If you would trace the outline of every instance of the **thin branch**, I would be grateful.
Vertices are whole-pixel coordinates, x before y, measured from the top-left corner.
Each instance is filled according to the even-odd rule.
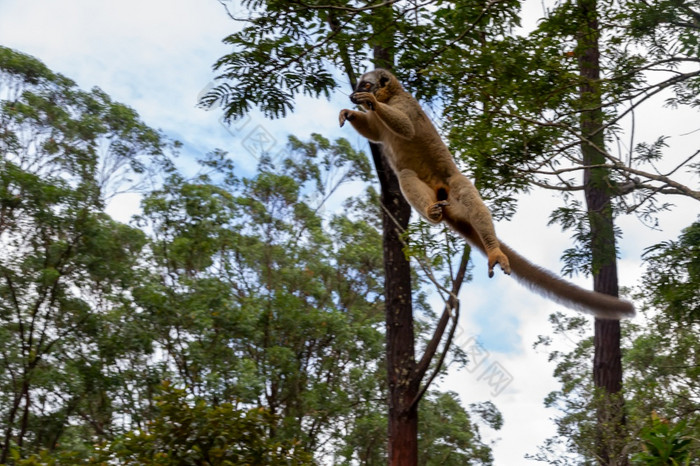
[[[490,0],[484,7],[475,20],[467,26],[467,28],[453,40],[436,51],[421,64],[420,68],[425,68],[449,48],[454,46],[458,42],[462,40],[465,36],[474,30],[474,29],[486,14],[490,10],[492,6],[503,0]]]
[[[412,401],[409,410],[417,404],[423,397],[432,383],[439,373],[441,369],[454,337],[459,317],[459,301],[457,301],[452,309],[455,312],[452,318],[453,322],[442,352],[438,360],[435,368],[426,382]],[[449,314],[449,310],[446,305],[446,308],[443,314]]]
[[[674,188],[673,190],[666,190],[665,194],[679,194],[687,196],[699,201],[700,201],[700,191],[696,190],[693,190],[686,186],[671,179],[664,175],[657,175],[640,170],[625,166],[618,162],[611,167],[623,172],[625,172],[644,177],[662,183],[667,186]]]
[[[578,136],[581,141],[592,146],[600,153],[606,157],[610,161],[610,165],[606,164],[602,167],[615,170],[621,172],[639,176],[662,183],[675,189],[678,194],[682,194],[700,201],[700,191],[692,189],[684,185],[669,178],[668,175],[664,175],[659,173],[655,174],[641,170],[626,166],[615,157],[580,134]],[[691,159],[700,154],[700,149],[682,163],[685,164]],[[671,173],[675,172],[675,168]]]
[[[550,190],[553,190],[566,192],[581,191],[585,189],[585,186],[581,185],[577,186],[572,186],[567,184],[564,186],[559,186],[551,185],[547,183],[543,182],[539,182],[534,180],[529,181],[535,186]]]
[[[590,139],[585,137],[576,129],[563,123],[543,122],[530,118],[505,112],[498,112],[508,116],[542,126],[552,126],[562,128],[576,138],[578,142],[589,144],[608,159],[609,163],[590,166],[582,166],[561,169],[550,172],[546,172],[538,170],[526,170],[526,172],[553,176],[569,171],[577,171],[586,168],[606,168],[629,175],[635,175],[659,182],[675,189],[672,191],[666,193],[681,194],[700,201],[700,192],[671,179],[669,176],[674,173],[682,166],[687,164],[700,153],[700,150],[697,151],[668,173],[666,174],[656,173],[652,173],[627,166],[616,157],[594,143]],[[700,75],[700,71],[692,74]],[[606,125],[599,130],[606,129]]]
[[[448,291],[436,280],[429,267],[422,258],[416,257],[421,267],[432,282],[439,290],[447,292],[448,297],[445,301],[445,308],[432,337],[426,348],[424,355],[415,367],[410,379],[410,383],[420,383],[428,369],[449,321],[452,317],[453,323],[436,367],[426,383],[406,409],[411,409],[424,395],[430,385],[439,372],[441,368],[452,341],[456,328],[459,312],[459,301],[457,295],[463,283],[471,251],[471,247],[467,244],[463,253],[458,271],[453,282],[452,289]],[[395,218],[384,205],[380,204],[382,208],[396,225],[402,234],[404,230]]]
[[[465,277],[471,249],[470,245],[466,245],[462,257],[458,271],[453,283],[452,289],[448,298],[445,302],[445,308],[431,340],[427,346],[423,356],[414,369],[411,379],[411,383],[420,383],[428,369],[436,351],[450,317],[452,318],[453,323],[435,368],[426,382],[412,401],[408,409],[412,409],[422,398],[433,381],[439,373],[441,369],[452,342],[457,325],[459,314],[459,302],[457,295],[461,287]],[[454,314],[450,311],[454,310]]]
[[[298,0],[292,0],[290,3],[298,4],[307,10],[336,10],[357,13],[368,11],[392,5],[401,0],[387,0],[378,4],[368,5],[361,7],[356,7],[333,5],[310,5]]]
[[[636,95],[632,96],[628,99],[621,100],[607,104],[610,105],[615,105],[625,101],[633,101],[630,106],[630,108],[622,112],[605,125],[600,128],[599,131],[609,128],[612,125],[616,123],[633,110],[647,100],[671,86],[695,77],[700,76],[700,70],[697,71],[680,74],[659,83],[654,84],[646,88],[639,91]],[[644,96],[635,102],[633,100],[642,95]]]

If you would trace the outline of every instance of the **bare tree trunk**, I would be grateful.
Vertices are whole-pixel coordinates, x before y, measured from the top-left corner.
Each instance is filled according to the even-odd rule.
[[[418,458],[418,416],[416,400],[420,389],[420,379],[413,375],[416,366],[412,303],[410,264],[403,251],[403,243],[400,236],[408,226],[412,209],[402,195],[397,177],[387,164],[380,145],[371,143],[370,147],[381,189],[382,222],[383,226],[383,249],[385,276],[386,356],[388,383],[388,464],[394,466],[416,466]],[[391,37],[376,37],[382,42],[374,47],[374,66],[387,69],[393,69],[393,55],[391,49]],[[374,13],[391,16],[393,10],[389,7]]]
[[[458,312],[456,296],[464,280],[470,248],[465,249],[457,276],[454,282],[451,296],[420,364],[416,363],[410,263],[403,251],[404,241],[399,237],[407,229],[412,209],[401,193],[398,178],[388,165],[382,153],[381,145],[370,143],[370,148],[381,190],[381,202],[383,233],[383,249],[385,276],[386,353],[388,391],[388,420],[387,441],[388,464],[394,466],[418,466],[418,403],[434,378],[434,373],[421,389],[421,384],[446,330],[448,321],[454,312]],[[376,35],[377,44],[374,48],[374,65],[379,68],[393,69],[393,57],[391,49],[392,36],[384,31]],[[349,82],[354,84],[357,80],[347,54],[341,54]],[[456,325],[456,316],[437,366],[438,372],[453,337]],[[390,7],[375,10],[374,14],[393,15]],[[333,29],[339,27],[331,14],[328,21]]]
[[[383,233],[383,252],[385,276],[386,354],[388,385],[388,412],[387,449],[389,465],[416,466],[418,457],[418,416],[417,409],[421,378],[415,377],[414,370],[416,366],[412,305],[410,264],[403,251],[403,243],[399,237],[408,226],[412,209],[401,193],[397,177],[387,164],[382,153],[381,145],[370,143],[371,153],[380,184]],[[393,58],[388,47],[376,46],[374,50],[374,66],[388,69],[393,68]],[[357,80],[348,58],[345,54],[345,70],[350,83],[355,84]]]
[[[596,455],[600,464],[611,465],[627,464],[621,451],[624,443],[624,402],[621,395],[622,385],[622,373],[620,339],[620,321],[596,319],[594,330],[594,355],[593,374],[594,384],[599,394],[596,400],[597,419],[596,440]],[[582,142],[583,163],[588,167],[604,163],[606,158],[601,152],[604,148],[603,117],[600,84],[600,64],[599,31],[597,12],[597,0],[579,0],[578,4],[581,21],[579,25],[578,48],[578,64],[581,77],[580,98],[582,107],[581,120],[581,132],[586,140]],[[618,297],[618,279],[616,263],[616,250],[609,174],[607,170],[599,168],[585,168],[584,173],[585,195],[591,232],[592,269],[594,280],[594,290]]]
[[[417,427],[418,423],[417,404],[412,403],[418,394],[419,385],[413,376],[415,365],[414,334],[412,308],[410,265],[403,251],[403,244],[399,237],[408,225],[411,211],[410,207],[401,194],[397,178],[391,170],[385,169],[379,177],[383,178],[381,200],[383,208],[383,244],[385,275],[385,287],[387,366],[389,395],[388,436],[388,456],[390,465],[408,466],[417,464]]]

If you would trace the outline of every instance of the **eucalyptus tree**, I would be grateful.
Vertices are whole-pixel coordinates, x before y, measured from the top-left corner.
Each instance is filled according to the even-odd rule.
[[[454,115],[450,123],[452,139],[460,154],[481,170],[482,191],[503,189],[496,181],[503,178],[516,190],[540,187],[561,192],[567,205],[556,210],[550,218],[572,232],[576,245],[564,252],[565,274],[581,271],[593,276],[594,289],[614,295],[618,293],[616,258],[620,232],[614,223],[618,215],[633,213],[644,223],[657,226],[655,214],[670,207],[669,196],[683,196],[700,201],[700,192],[688,183],[697,172],[699,152],[667,153],[667,136],[637,142],[634,128],[626,134],[621,130],[642,107],[651,105],[651,98],[665,93],[670,105],[695,107],[698,82],[698,2],[657,2],[635,1],[601,2],[584,0],[552,2],[535,31],[525,36],[506,37],[491,50],[473,53],[464,63],[444,70],[453,87],[462,91],[449,105]],[[597,448],[592,455],[605,464],[617,461],[624,465],[626,437],[621,393],[623,380],[619,322],[599,320],[595,322],[595,347],[592,370],[595,390],[600,394],[596,402],[585,409],[597,409]],[[513,192],[506,191],[498,195],[501,203],[513,207]],[[502,60],[495,60],[493,52],[502,53]]]
[[[693,464],[700,456],[700,445],[697,440],[700,427],[697,360],[698,345],[698,271],[700,244],[698,225],[697,221],[683,231],[678,239],[657,244],[648,248],[644,256],[646,271],[632,293],[640,305],[640,316],[623,328],[623,355],[627,436],[624,448],[635,464]],[[562,383],[561,389],[548,395],[547,404],[558,408],[564,414],[556,420],[559,435],[548,440],[533,458],[553,464],[588,464],[596,459],[597,444],[595,411],[588,408],[594,404],[595,391],[588,371],[594,348],[585,319],[557,315],[553,320],[556,335],[561,335],[569,342],[576,342],[573,351],[553,351],[550,356],[556,364],[556,376]],[[549,345],[552,338],[541,338],[540,344]]]
[[[112,436],[127,416],[137,423],[148,402],[146,393],[150,384],[157,383],[159,367],[146,365],[152,341],[145,331],[144,316],[132,302],[129,290],[147,277],[139,259],[147,239],[141,231],[115,221],[104,213],[105,200],[121,190],[134,188],[169,167],[170,142],[143,123],[132,109],[111,99],[99,89],[81,91],[72,80],[49,70],[40,60],[0,46],[0,312],[0,464],[41,449],[54,450],[59,443],[79,443]]]
[[[516,11],[519,1],[428,1],[419,3],[408,1],[303,1],[283,2],[250,0],[241,2],[244,12],[233,11],[228,2],[222,2],[230,16],[243,27],[223,40],[232,47],[231,53],[220,58],[214,66],[219,72],[219,83],[201,100],[204,105],[222,104],[227,119],[239,118],[255,106],[269,117],[280,117],[293,110],[296,95],[328,96],[339,87],[343,76],[352,88],[357,81],[358,71],[369,65],[391,69],[419,98],[433,99],[439,91],[449,92],[428,69],[441,70],[443,59],[461,60],[460,51],[480,44],[506,31],[517,22]],[[381,190],[380,198],[383,238],[387,370],[389,389],[389,464],[417,464],[418,404],[427,386],[421,387],[457,303],[454,299],[465,276],[464,270],[457,267],[453,273],[454,281],[444,288],[446,306],[432,339],[421,359],[415,353],[411,275],[401,236],[409,224],[410,208],[401,195],[396,178],[383,160],[380,146],[371,144],[371,153]],[[468,257],[466,251],[463,259],[456,263],[466,265]]]

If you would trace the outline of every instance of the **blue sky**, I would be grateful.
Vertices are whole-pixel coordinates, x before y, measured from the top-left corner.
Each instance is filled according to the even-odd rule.
[[[363,150],[367,143],[350,128],[338,128],[337,115],[348,99],[341,93],[328,100],[300,99],[294,114],[282,120],[269,121],[254,112],[241,127],[225,128],[220,122],[221,112],[196,109],[197,96],[215,77],[210,65],[229,50],[220,41],[236,27],[216,0],[123,0],[115,3],[86,0],[0,0],[0,43],[37,57],[53,69],[77,81],[82,88],[99,87],[116,99],[136,109],[145,122],[184,143],[180,164],[187,166],[194,158],[218,147],[229,152],[238,166],[247,171],[254,169],[255,159],[245,148],[245,140],[254,129],[267,131],[281,151],[287,134],[294,134],[303,139],[315,131],[331,139],[344,137]],[[534,453],[537,445],[555,432],[550,418],[557,413],[542,406],[543,397],[557,386],[546,354],[531,349],[538,335],[552,333],[546,317],[560,307],[534,295],[498,271],[493,279],[487,279],[485,259],[475,258],[474,280],[462,289],[461,345],[477,340],[488,356],[487,361],[508,372],[510,383],[496,395],[483,372],[451,369],[442,386],[459,392],[465,404],[491,399],[505,415],[505,427],[499,432],[483,431],[488,440],[501,439],[493,445],[497,465],[533,464],[523,459],[524,453]],[[517,215],[510,221],[497,223],[499,238],[534,262],[558,273],[561,268],[560,255],[570,244],[569,237],[557,227],[547,227],[548,213],[557,202],[553,193],[537,192],[521,198]],[[678,207],[661,218],[662,230],[649,230],[633,217],[622,218],[619,223],[625,235],[621,244],[620,276],[622,286],[633,286],[642,272],[641,251],[652,244],[673,238],[700,213],[696,202],[672,198]],[[696,114],[682,114],[661,108],[661,97],[647,113],[638,111],[636,133],[654,140],[655,134],[669,134],[678,160],[700,146],[700,122]],[[110,212],[124,222],[138,209],[137,196],[123,196],[110,206]],[[532,24],[541,7],[540,0],[529,2],[526,23]],[[589,289],[591,280],[575,276],[575,282]],[[438,301],[435,309],[443,309]]]

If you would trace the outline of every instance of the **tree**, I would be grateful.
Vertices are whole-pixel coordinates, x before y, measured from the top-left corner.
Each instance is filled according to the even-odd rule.
[[[497,35],[501,28],[498,17],[514,19],[514,2],[428,2],[419,5],[412,2],[269,2],[248,0],[242,3],[250,12],[246,18],[231,17],[244,23],[244,27],[224,40],[235,48],[233,52],[220,58],[215,65],[221,82],[202,99],[204,106],[222,105],[227,119],[239,118],[256,105],[269,117],[282,116],[292,109],[296,94],[327,95],[338,86],[328,63],[338,68],[353,86],[356,82],[356,71],[366,62],[395,71],[401,80],[424,97],[435,97],[439,87],[425,79],[424,73],[428,61],[433,61],[465,43],[475,43],[473,30],[477,24],[482,32],[493,24]],[[426,389],[421,386],[456,306],[456,296],[461,286],[468,257],[463,255],[452,275],[454,279],[444,290],[446,307],[424,356],[416,359],[414,337],[411,275],[401,236],[409,224],[410,208],[401,195],[396,177],[385,164],[378,146],[371,145],[372,157],[381,189],[380,201],[383,230],[384,281],[386,313],[387,370],[389,389],[389,464],[417,464],[418,403]],[[417,67],[420,58],[426,62]]]
[[[183,385],[190,396],[215,406],[234,397],[242,408],[265,409],[273,418],[265,435],[273,441],[292,442],[319,459],[333,457],[336,463],[381,461],[386,455],[382,408],[386,388],[379,326],[382,316],[381,263],[377,229],[363,217],[375,220],[365,199],[347,200],[346,214],[324,217],[320,214],[323,203],[341,182],[370,177],[368,161],[343,139],[332,143],[316,134],[307,142],[290,137],[290,151],[283,159],[262,159],[257,173],[249,178],[238,178],[227,154],[215,151],[202,161],[204,171],[189,180],[175,175],[145,200],[141,224],[154,234],[154,254],[164,283],[143,294],[142,306],[157,317],[158,342],[175,370],[172,381]],[[475,436],[470,447],[488,451]]]
[[[236,407],[236,403],[224,402],[213,406],[203,400],[189,401],[185,390],[165,384],[158,399],[157,414],[144,431],[131,432],[112,442],[88,460],[87,464],[104,464],[115,461],[121,464],[135,464],[172,465],[189,464],[224,465],[247,464],[253,465],[276,464],[300,465],[313,464],[311,455],[300,448],[295,442],[275,441],[268,436],[268,429],[275,421],[265,409],[255,408],[245,411]]]
[[[420,408],[419,441],[419,464],[434,466],[440,465],[491,464],[493,460],[490,449],[479,441],[479,427],[472,422],[468,413],[460,404],[457,394],[453,392],[447,392],[443,393],[431,392],[424,400]],[[502,416],[491,403],[485,403],[477,406],[473,404],[471,412],[479,415],[491,428],[498,429],[502,426]]]
[[[577,44],[578,72],[581,78],[579,94],[582,163],[584,167],[583,182],[590,239],[591,267],[595,291],[618,297],[617,251],[614,227],[612,198],[614,194],[609,170],[603,167],[605,163],[605,143],[602,89],[600,85],[601,75],[598,11],[598,0],[580,0],[576,8],[579,14],[577,23]],[[598,395],[596,408],[597,414],[596,451],[601,464],[627,464],[621,454],[624,436],[624,413],[622,393],[621,332],[619,320],[595,319],[593,375],[594,385]]]
[[[206,171],[189,180],[175,175],[145,200],[140,223],[154,233],[154,259],[162,275],[162,285],[144,294],[143,306],[158,316],[159,343],[176,369],[176,381],[184,384],[189,393],[214,405],[233,396],[246,406],[262,407],[278,420],[268,433],[272,439],[296,439],[305,451],[321,453],[342,442],[343,430],[372,410],[381,389],[375,374],[380,368],[380,334],[376,328],[381,301],[377,275],[381,272],[375,230],[362,221],[338,215],[325,224],[312,195],[322,189],[321,200],[337,187],[323,183],[325,179],[348,180],[369,176],[367,161],[344,141],[331,142],[317,135],[308,143],[292,138],[290,157],[274,162],[263,160],[255,177],[238,179],[226,154],[215,152],[202,162]]]
[[[699,421],[697,349],[698,311],[698,224],[694,223],[682,233],[678,240],[662,243],[649,248],[645,256],[646,272],[635,293],[643,307],[639,318],[626,324],[623,328],[626,402],[625,406],[627,433],[623,447],[636,464],[669,464],[672,459],[697,459],[700,447],[696,441]],[[559,408],[565,413],[557,422],[559,437],[549,440],[535,458],[555,464],[589,464],[597,459],[596,417],[588,407],[595,404],[595,393],[588,373],[588,362],[592,355],[593,343],[583,318],[567,318],[561,315],[554,319],[556,333],[577,344],[574,350],[566,353],[553,351],[550,358],[558,363],[555,373],[562,383],[562,390],[548,395],[548,404]],[[542,339],[541,344],[551,344],[551,339]]]
[[[673,88],[669,101],[674,105],[693,104],[690,89],[697,88],[697,27],[693,25],[694,2],[599,2],[583,0],[554,2],[535,31],[525,37],[507,36],[470,55],[469,59],[445,69],[446,85],[456,90],[446,108],[463,110],[452,114],[450,125],[453,144],[471,166],[479,167],[481,192],[495,191],[501,205],[514,209],[515,193],[535,186],[562,192],[567,206],[557,209],[551,218],[573,233],[576,244],[564,253],[565,274],[581,271],[594,277],[594,289],[614,295],[618,293],[616,262],[618,230],[614,218],[623,213],[635,213],[644,223],[656,225],[655,213],[670,208],[662,195],[680,195],[699,200],[698,191],[687,184],[684,171],[697,174],[697,152],[662,158],[667,138],[637,143],[632,129],[630,146],[616,154],[610,148],[616,139],[620,148],[627,143],[620,124],[653,96]],[[599,395],[596,402],[599,416],[599,460],[606,464],[618,460],[623,463],[624,415],[621,395],[622,374],[619,325],[615,322],[597,321],[593,375]]]
[[[343,215],[322,215],[324,204],[343,181],[364,182],[371,176],[368,160],[343,140],[332,142],[314,134],[307,142],[291,137],[287,156],[276,160],[263,158],[256,174],[242,179],[227,154],[216,150],[201,160],[202,171],[189,178],[175,171],[166,158],[170,143],[138,120],[137,114],[98,91],[85,92],[32,58],[8,50],[2,62],[11,97],[3,101],[3,170],[0,174],[0,237],[10,253],[0,261],[0,341],[4,342],[0,367],[3,462],[14,464],[70,464],[110,462],[276,462],[280,457],[300,464],[329,456],[347,464],[386,459],[384,403],[386,390],[382,352],[382,268],[375,191],[347,200]],[[114,221],[103,212],[105,199],[126,182],[144,172],[159,174],[165,177],[144,193],[142,212],[130,227]],[[487,463],[489,451],[477,435],[458,437],[448,429],[433,442],[449,441]],[[472,426],[466,412],[460,412],[460,426]],[[163,393],[159,388],[163,380],[171,381]],[[478,414],[493,410],[479,406]],[[113,170],[103,167],[111,159]]]
[[[625,111],[610,119],[611,123],[606,123],[605,110],[619,108],[620,93],[633,109],[644,100],[643,71],[654,64],[655,56],[642,57],[619,50],[602,49],[598,39],[611,33],[599,24],[598,16],[603,15],[605,20],[621,17],[633,24],[638,20],[632,15],[626,17],[625,4],[617,11],[604,7],[597,2],[585,0],[571,6],[563,5],[561,13],[578,13],[577,50],[579,74],[583,78],[580,89],[582,158],[585,199],[587,203],[589,246],[591,253],[591,269],[594,279],[594,289],[617,296],[617,273],[615,263],[614,196],[619,196],[623,182],[615,179],[621,174],[628,185],[632,183],[633,189],[646,190],[645,197],[630,210],[638,208],[660,192],[694,196],[692,191],[677,183],[670,182],[658,187],[649,187],[650,183],[660,181],[654,173],[647,174],[630,167],[629,172],[622,168],[615,177],[606,166],[624,166],[618,157],[611,157],[605,146],[605,131],[612,131],[612,122],[619,120]],[[596,456],[601,464],[626,464],[625,445],[626,441],[625,416],[621,391],[623,378],[620,346],[621,332],[619,322],[595,320],[593,379],[598,394],[594,405],[597,411]],[[607,84],[602,78],[600,55],[606,52],[612,56],[608,57],[611,75]],[[631,178],[631,172],[647,177],[647,184]],[[621,36],[614,33],[609,43],[614,46]],[[668,83],[656,84],[649,89],[665,87]],[[673,168],[672,174],[684,165],[688,160]],[[640,145],[638,151],[643,152],[650,146]],[[653,204],[646,213],[655,211]],[[686,76],[688,85],[692,76]],[[635,2],[628,2],[634,9]],[[644,162],[643,154],[638,162]]]
[[[636,293],[643,306],[643,321],[630,326],[630,346],[623,357],[627,370],[628,414],[633,432],[641,432],[641,438],[651,445],[643,449],[649,452],[654,446],[654,437],[664,438],[667,455],[673,454],[680,465],[682,458],[689,457],[697,461],[700,457],[700,445],[697,440],[700,429],[700,399],[698,391],[700,376],[697,354],[699,346],[697,336],[700,329],[700,308],[698,304],[700,286],[700,224],[695,222],[683,231],[677,240],[661,243],[646,249],[645,257],[648,268]]]
[[[146,365],[151,349],[151,339],[143,331],[144,317],[129,299],[130,287],[144,279],[138,256],[147,241],[143,232],[111,220],[103,211],[105,199],[120,189],[136,187],[130,181],[149,181],[145,174],[169,169],[169,142],[140,121],[134,110],[112,101],[101,90],[82,91],[70,80],[47,69],[39,60],[0,46],[0,217],[0,240],[3,252],[0,262],[0,378],[0,464],[43,448],[54,450],[60,441],[69,444],[109,437],[117,427],[117,416],[132,416],[137,423],[149,383],[158,382],[159,367]]]

